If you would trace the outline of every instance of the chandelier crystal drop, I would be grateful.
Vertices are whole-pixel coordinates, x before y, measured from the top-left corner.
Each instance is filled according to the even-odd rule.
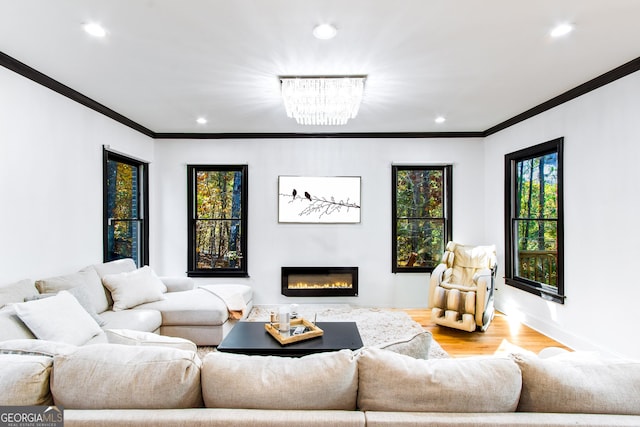
[[[362,100],[366,76],[334,76],[330,77],[281,77],[282,93],[287,116],[295,119],[300,125],[345,125],[348,120],[356,117]]]

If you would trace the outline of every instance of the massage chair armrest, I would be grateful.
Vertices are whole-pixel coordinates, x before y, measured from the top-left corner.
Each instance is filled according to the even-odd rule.
[[[168,292],[178,292],[192,290],[196,288],[196,283],[192,278],[188,277],[172,276],[174,277],[160,277],[160,280],[164,283],[167,288]]]
[[[476,312],[475,316],[477,325],[483,327],[483,322],[482,318],[487,304],[487,299],[490,297],[493,284],[493,271],[490,269],[481,269],[474,275],[473,280],[476,285]]]
[[[487,290],[491,286],[493,271],[487,268],[479,270],[475,273],[473,277],[473,281],[478,288],[482,284]]]
[[[445,272],[447,268],[447,265],[443,263],[437,265],[435,269],[432,271],[430,279],[430,286],[428,298],[428,308],[433,308],[433,302],[434,298],[433,297],[435,290],[442,282]]]

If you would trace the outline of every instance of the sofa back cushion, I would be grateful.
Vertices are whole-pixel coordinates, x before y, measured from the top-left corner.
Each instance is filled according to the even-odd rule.
[[[81,347],[74,353],[56,356],[54,360],[54,373],[51,383],[51,389],[55,404],[70,409],[147,409],[186,408],[202,406],[200,379],[200,360],[194,352],[164,347],[131,346],[114,344],[98,344]]]
[[[527,412],[579,413],[602,414],[640,415],[640,361],[608,360],[576,353],[569,353],[545,359],[535,356],[520,354],[513,356],[522,371],[523,385],[518,411]]]
[[[44,356],[12,354],[0,354],[0,406],[13,406],[52,405],[52,400],[49,387],[52,364],[52,358]]]
[[[107,299],[106,292],[96,271],[93,267],[88,267],[76,273],[36,280],[35,286],[41,294],[56,293],[62,290],[68,290],[72,288],[81,287],[86,293],[93,308],[98,314],[108,309],[109,304]]]
[[[34,339],[35,335],[30,330],[18,316],[16,312],[13,303],[0,309],[0,341],[19,339]]]
[[[511,360],[506,358],[490,357],[422,360],[384,350],[373,348],[367,348],[362,351],[358,360],[359,370],[358,409],[366,411],[434,412],[513,412],[517,408],[521,385],[521,375],[517,365]]]
[[[215,352],[206,355],[203,362],[202,375],[202,386],[205,406],[219,408],[330,410],[355,410],[358,380],[357,362],[350,349],[337,352],[320,353],[297,358],[266,356],[252,356]]]
[[[10,303],[23,302],[28,298],[38,295],[38,292],[32,280],[28,279],[24,279],[14,283],[0,284],[0,308],[1,308]]]

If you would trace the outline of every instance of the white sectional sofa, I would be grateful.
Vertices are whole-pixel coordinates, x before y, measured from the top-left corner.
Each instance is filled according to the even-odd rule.
[[[604,360],[578,354],[562,355],[546,359],[533,355],[423,360],[381,349],[366,348],[358,352],[346,350],[296,358],[253,356],[211,352],[201,361],[195,352],[170,348],[99,344],[37,351],[32,348],[22,354],[0,354],[0,405],[56,405],[64,407],[64,425],[68,427],[83,426],[342,426],[608,426],[640,426],[640,402],[638,398],[640,379],[640,362]]]
[[[122,329],[159,333],[163,335],[187,339],[198,345],[210,346],[219,344],[237,320],[247,316],[253,305],[252,290],[248,285],[197,285],[193,279],[184,277],[158,278],[149,267],[137,269],[132,259],[124,259],[90,266],[74,273],[32,281],[24,280],[14,284],[0,286],[0,310],[0,341],[23,338],[35,338],[38,334],[33,332],[33,326],[54,327],[50,324],[27,326],[15,310],[24,309],[26,304],[43,305],[40,311],[53,310],[57,308],[53,302],[46,301],[62,291],[71,292],[103,330]],[[87,344],[106,342],[106,334],[93,334]],[[48,323],[53,316],[44,317],[41,323]],[[46,329],[39,338],[48,338]],[[86,333],[92,334],[93,328]]]

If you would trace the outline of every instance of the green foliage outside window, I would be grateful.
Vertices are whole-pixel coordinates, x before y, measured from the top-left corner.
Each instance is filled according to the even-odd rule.
[[[124,258],[132,258],[138,263],[137,243],[138,235],[138,192],[137,186],[138,172],[138,167],[126,163],[110,160],[107,164],[107,206],[109,222],[108,235],[109,250],[108,255],[108,260]]]
[[[509,285],[547,300],[563,304],[566,297],[564,293],[564,264],[563,165],[563,155],[564,138],[560,137],[546,142],[522,149],[505,155],[505,283]]]
[[[557,283],[557,176],[557,152],[519,161],[515,163],[516,181],[516,191],[514,227],[514,232],[517,243],[517,259],[515,275],[523,278],[555,287]]]
[[[246,273],[246,166],[189,166],[190,184],[190,238],[190,275],[234,275]]]
[[[394,271],[430,271],[440,262],[446,244],[450,237],[450,227],[448,223],[447,215],[449,210],[446,190],[447,184],[447,167],[410,167],[394,167],[394,214],[395,218],[394,231]]]

